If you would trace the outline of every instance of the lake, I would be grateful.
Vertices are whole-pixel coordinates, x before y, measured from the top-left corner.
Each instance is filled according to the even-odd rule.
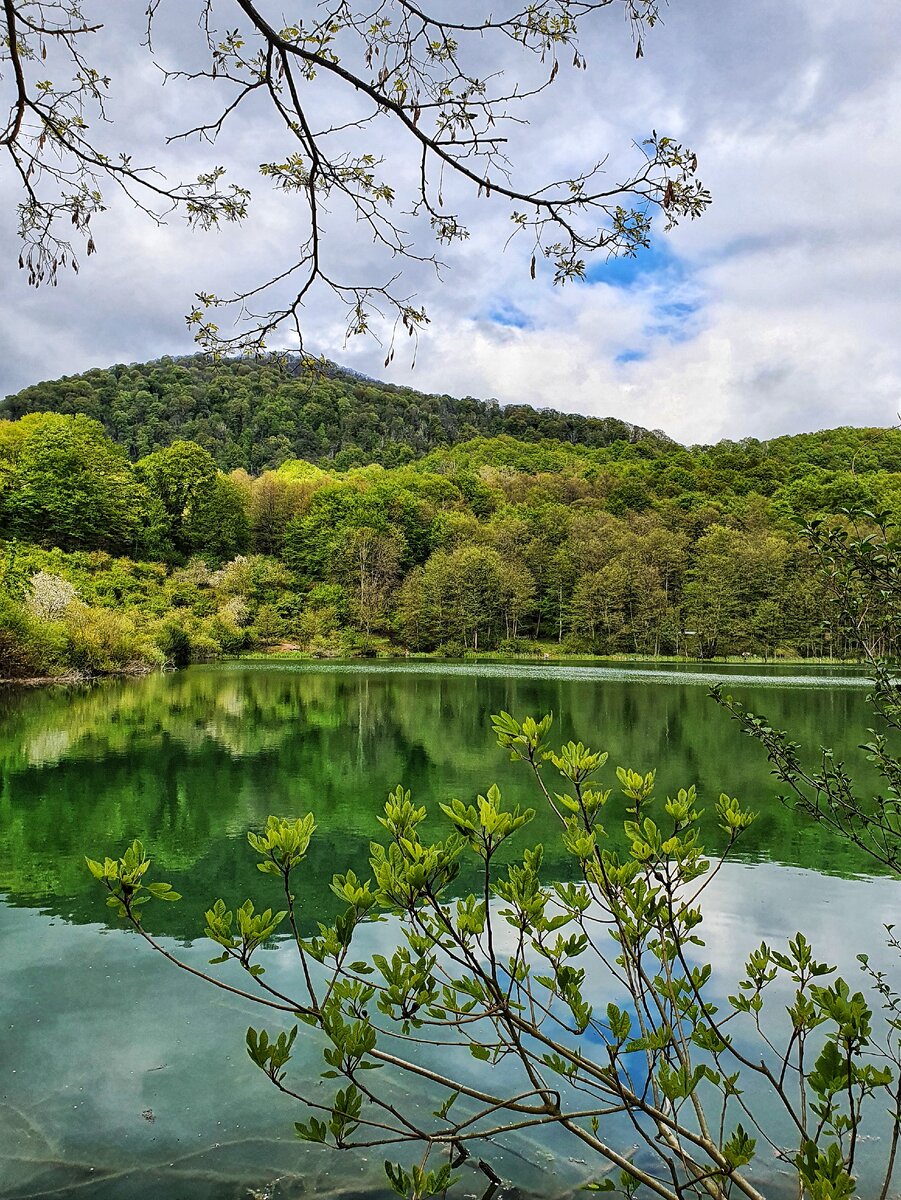
[[[387,1192],[379,1153],[338,1155],[297,1142],[292,1125],[301,1115],[251,1065],[242,1043],[253,1009],[176,971],[115,922],[83,859],[120,851],[136,835],[151,849],[156,874],[185,894],[179,905],[150,904],[146,923],[168,948],[202,967],[215,951],[202,937],[203,911],[219,895],[229,902],[268,895],[244,836],[268,816],[315,812],[319,826],[305,876],[306,928],[337,911],[327,883],[337,868],[366,869],[367,843],[382,832],[376,820],[388,791],[401,782],[436,815],[439,801],[471,798],[495,781],[510,800],[535,803],[527,777],[492,741],[487,718],[502,708],[517,715],[555,713],[554,741],[578,738],[610,753],[609,776],[617,765],[658,772],[658,795],[695,783],[704,804],[726,790],[762,813],[711,890],[705,923],[707,951],[727,992],[752,946],[805,929],[821,957],[846,965],[864,947],[881,961],[881,928],[897,911],[899,883],[877,875],[871,859],[780,805],[764,755],[706,695],[710,683],[725,676],[734,695],[800,741],[811,763],[821,745],[835,745],[864,780],[867,766],[857,747],[868,722],[866,679],[848,669],[557,666],[553,664],[305,663],[220,664],[82,687],[0,690],[0,1199],[219,1200],[251,1196],[383,1197]],[[526,1196],[563,1197],[592,1173],[573,1144],[524,1140],[502,1159],[503,1172]],[[527,834],[549,846],[549,870],[563,878],[571,867],[552,846],[552,815],[540,812]],[[287,955],[276,944],[263,958],[274,980],[288,969]],[[302,1049],[296,1059],[315,1076],[322,1059]],[[720,837],[711,823],[708,846]]]

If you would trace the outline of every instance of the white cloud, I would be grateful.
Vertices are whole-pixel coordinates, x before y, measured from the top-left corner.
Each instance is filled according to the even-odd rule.
[[[901,12],[879,1],[863,20],[834,0],[763,0],[756,6],[680,2],[667,9],[640,62],[632,60],[626,31],[604,14],[587,45],[589,72],[562,72],[548,106],[536,109],[514,148],[523,181],[534,170],[565,173],[593,147],[615,150],[609,170],[624,161],[630,141],[657,127],[685,138],[697,149],[716,200],[709,214],[669,236],[682,270],[650,269],[625,286],[552,287],[545,274],[531,282],[525,245],[501,252],[510,225],[502,206],[459,193],[473,237],[446,255],[451,267],[439,285],[428,267],[411,268],[407,285],[428,307],[433,323],[421,339],[415,373],[401,350],[388,372],[382,366],[385,349],[359,338],[345,345],[341,315],[329,302],[310,304],[309,341],[332,357],[378,376],[424,388],[620,416],[691,442],[766,435],[839,424],[893,424],[901,402],[901,237],[894,212],[901,179],[901,63],[897,51]],[[274,201],[256,180],[257,220],[238,234],[192,236],[173,225],[157,231],[119,203],[98,226],[99,255],[78,279],[65,279],[55,291],[31,292],[19,271],[0,274],[0,299],[7,314],[0,333],[0,392],[90,366],[191,350],[182,317],[196,288],[241,286],[280,262],[299,238],[295,213]],[[336,269],[371,277],[390,268],[369,243],[334,230],[330,248]],[[251,178],[268,147],[258,112],[238,129],[227,153],[241,179]],[[148,70],[131,51],[123,61],[131,82],[116,111],[123,137],[134,136],[136,114],[146,111]],[[166,88],[141,135],[151,147],[178,124],[178,92]],[[0,176],[0,254],[14,262],[13,180]],[[180,168],[194,172],[227,152],[182,147]],[[395,160],[398,145],[383,121],[372,137]],[[660,313],[675,302],[692,309],[676,322]],[[108,45],[121,45],[125,29],[112,29]],[[522,328],[503,323],[512,311]]]

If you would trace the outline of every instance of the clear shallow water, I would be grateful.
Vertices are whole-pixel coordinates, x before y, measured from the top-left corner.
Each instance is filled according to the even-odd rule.
[[[253,1013],[174,970],[113,924],[82,862],[142,835],[160,869],[186,897],[179,906],[157,906],[147,923],[172,947],[202,965],[212,954],[207,943],[193,943],[209,900],[266,896],[242,835],[269,813],[316,811],[320,827],[307,881],[311,917],[332,911],[327,880],[339,866],[362,865],[386,791],[402,780],[420,803],[470,796],[495,781],[514,799],[533,801],[525,779],[492,744],[486,721],[492,711],[555,712],[557,738],[575,736],[611,751],[611,764],[657,769],[663,792],[695,781],[708,801],[724,789],[762,810],[740,860],[720,876],[707,914],[708,948],[730,984],[750,946],[805,927],[824,958],[851,960],[864,945],[879,952],[879,929],[897,907],[897,883],[866,878],[873,865],[772,801],[773,783],[760,753],[705,696],[712,673],[684,669],[487,664],[226,664],[87,688],[0,692],[0,942],[0,1198],[97,1196],[100,1200],[235,1197],[266,1189],[274,1196],[381,1196],[381,1157],[336,1156],[297,1144],[291,1133],[296,1114],[248,1062],[242,1036]],[[725,672],[736,695],[811,748],[833,743],[851,759],[866,721],[865,682],[853,672],[749,671]],[[551,1144],[549,1153],[524,1142],[504,1163],[504,1171],[527,1191],[540,1169],[543,1196],[565,1195],[589,1173],[571,1146]],[[278,948],[268,953],[271,978],[288,971],[288,958]],[[552,826],[539,815],[531,833],[549,842]],[[320,1064],[312,1045],[302,1053],[312,1075]]]

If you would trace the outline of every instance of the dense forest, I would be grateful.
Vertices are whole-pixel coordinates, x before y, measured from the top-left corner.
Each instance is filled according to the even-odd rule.
[[[88,414],[33,411],[0,424],[0,676],[112,671],[277,646],[321,655],[426,652],[455,656],[473,652],[798,657],[842,657],[847,648],[799,530],[803,519],[850,509],[879,509],[901,517],[901,430],[850,429],[689,449],[626,425],[608,442],[615,423],[565,417],[585,440],[540,437],[541,413],[523,436],[478,436],[452,445],[452,437],[406,464],[341,467],[337,456],[286,457],[275,470],[224,469],[247,433],[240,417],[232,426],[206,412],[221,431],[220,454],[182,435],[166,441],[159,428],[142,447],[137,411],[123,401],[105,425]],[[397,406],[381,413],[371,397],[364,424],[371,443],[396,444],[402,433]],[[134,379],[193,369],[191,364],[167,362],[128,369]],[[77,379],[23,392],[35,394],[78,395]],[[480,402],[440,399],[463,430],[461,411]],[[356,428],[349,393],[342,393],[344,429]],[[343,378],[341,385],[380,393],[381,386]],[[128,425],[122,445],[107,432],[117,420]],[[228,390],[243,364],[224,364]],[[159,411],[179,406],[162,394]],[[6,404],[11,413],[24,407],[21,397]],[[82,378],[112,378],[116,369]],[[267,367],[247,377],[261,383]]]
[[[17,418],[36,411],[90,416],[101,422],[107,433],[135,460],[176,440],[192,440],[209,451],[222,470],[243,468],[254,473],[279,466],[286,460],[299,457],[339,471],[376,462],[391,467],[409,462],[437,447],[456,444],[478,436],[508,435],[527,441],[554,439],[589,446],[606,446],[616,441],[664,443],[669,439],[616,419],[587,417],[523,405],[500,406],[497,402],[427,394],[375,381],[325,362],[287,358],[214,362],[203,355],[102,369],[32,386],[0,403],[0,417]]]

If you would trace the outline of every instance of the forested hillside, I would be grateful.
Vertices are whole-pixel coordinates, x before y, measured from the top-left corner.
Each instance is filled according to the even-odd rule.
[[[799,531],[803,519],[824,514],[844,521],[843,509],[880,510],[901,517],[901,431],[849,428],[795,437],[691,448],[646,438],[588,447],[565,440],[482,437],[435,449],[407,465],[327,469],[296,457],[264,472],[222,471],[207,448],[184,438],[134,459],[90,416],[33,413],[0,423],[0,676],[119,670],[279,645],[325,655],[421,652],[455,655],[488,650],[535,653],[842,657],[847,644]]]
[[[370,380],[326,363],[307,368],[298,361],[212,361],[202,355],[126,366],[119,365],[32,386],[0,403],[0,416],[14,419],[35,411],[86,415],[101,421],[106,431],[134,460],[183,438],[207,448],[221,469],[244,468],[254,473],[276,467],[289,458],[304,458],[340,470],[375,462],[388,466],[404,464],[437,447],[452,445],[477,436],[507,434],[523,440],[558,439],[590,447],[642,441],[650,448],[666,442],[666,438],[613,418],[595,418],[520,405],[501,407],[495,402],[427,394]]]

